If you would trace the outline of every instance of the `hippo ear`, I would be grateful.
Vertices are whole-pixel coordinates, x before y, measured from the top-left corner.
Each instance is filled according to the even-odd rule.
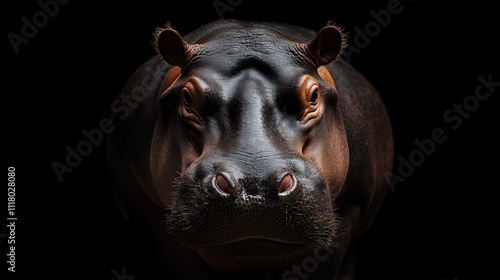
[[[330,23],[326,26],[322,28],[312,40],[305,44],[305,47],[309,56],[311,56],[317,67],[327,64],[337,59],[337,58],[344,48],[345,47],[346,37],[341,31],[338,27]]]
[[[168,26],[165,28],[158,28],[155,32],[155,40],[154,44],[156,52],[161,55],[166,62],[174,66],[182,67],[188,56],[192,53],[193,47],[183,39],[181,35],[175,30]]]

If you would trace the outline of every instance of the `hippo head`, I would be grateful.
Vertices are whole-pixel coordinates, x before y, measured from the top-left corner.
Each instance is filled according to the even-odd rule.
[[[346,136],[334,80],[325,66],[336,59],[344,46],[344,36],[335,25],[327,25],[307,42],[297,42],[281,34],[277,29],[257,24],[250,24],[243,28],[237,25],[208,31],[202,36],[185,38],[171,27],[162,28],[157,31],[155,45],[158,53],[170,66],[157,101],[157,119],[152,142],[150,160],[155,191],[165,210],[167,234],[200,256],[212,269],[224,271],[233,264],[244,262],[247,268],[283,265],[313,252],[330,248],[338,235],[340,219],[335,201],[344,185],[349,163],[349,157]]]

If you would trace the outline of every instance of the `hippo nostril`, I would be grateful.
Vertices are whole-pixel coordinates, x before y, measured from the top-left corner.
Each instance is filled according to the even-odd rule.
[[[224,176],[220,174],[218,174],[215,178],[214,183],[215,187],[220,193],[224,195],[228,195],[229,193],[230,184]]]
[[[289,193],[290,193],[293,188],[294,184],[294,182],[293,178],[291,174],[286,174],[282,179],[280,183],[279,190],[279,194],[281,195],[285,195]]]

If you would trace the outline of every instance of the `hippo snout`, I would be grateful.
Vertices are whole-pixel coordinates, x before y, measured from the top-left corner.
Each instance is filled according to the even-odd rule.
[[[275,259],[293,258],[312,250],[325,248],[329,245],[335,229],[335,219],[326,185],[318,169],[305,161],[297,160],[286,160],[288,166],[273,169],[269,172],[253,173],[241,168],[237,168],[235,163],[216,164],[212,162],[204,162],[188,170],[178,181],[178,185],[172,207],[167,214],[167,231],[186,245],[199,251],[238,260]]]

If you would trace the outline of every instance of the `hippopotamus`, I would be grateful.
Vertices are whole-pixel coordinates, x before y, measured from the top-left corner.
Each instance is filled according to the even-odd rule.
[[[107,160],[116,201],[139,245],[145,268],[152,278],[185,279],[353,279],[358,240],[372,225],[383,203],[389,185],[383,175],[392,169],[393,155],[393,139],[389,115],[378,91],[363,75],[342,58],[347,39],[342,29],[329,22],[318,30],[277,22],[257,22],[227,19],[206,23],[187,34],[181,34],[169,23],[152,32],[155,54],[133,73],[112,105],[113,131],[107,138]]]

